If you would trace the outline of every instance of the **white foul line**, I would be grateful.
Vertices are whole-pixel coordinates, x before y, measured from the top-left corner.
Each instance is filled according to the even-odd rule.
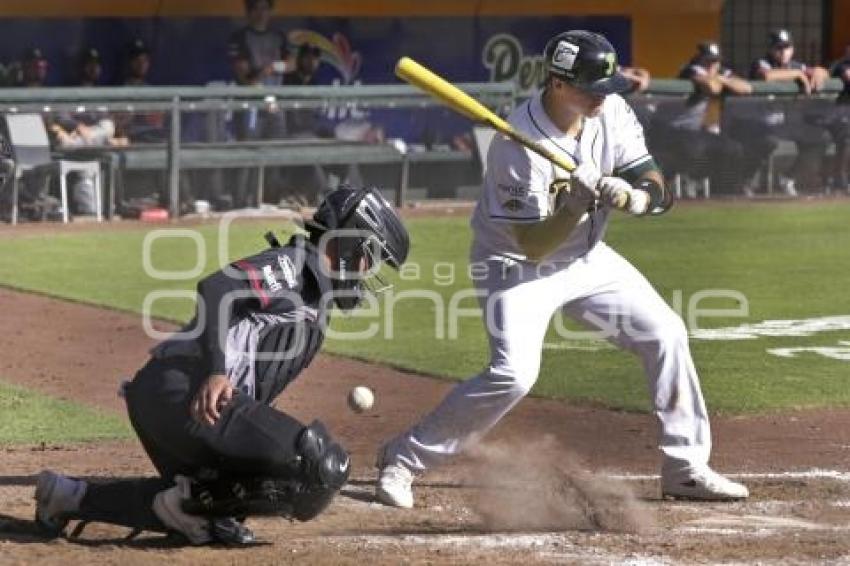
[[[758,473],[740,473],[724,474],[731,478],[740,479],[830,479],[838,481],[850,483],[850,472],[846,472],[834,470],[815,469],[807,470],[808,471],[785,472],[772,473],[770,472]],[[611,479],[625,481],[652,481],[660,479],[660,475],[654,474],[643,475],[637,474],[613,474],[607,476]]]

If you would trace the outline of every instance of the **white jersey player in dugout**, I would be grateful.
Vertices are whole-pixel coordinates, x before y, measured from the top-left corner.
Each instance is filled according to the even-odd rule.
[[[558,309],[587,326],[602,331],[607,339],[640,357],[647,377],[654,414],[660,422],[659,446],[662,452],[661,489],[664,496],[711,500],[731,500],[749,497],[747,488],[716,473],[708,466],[711,444],[709,421],[683,322],[632,265],[602,241],[610,213],[616,207],[635,215],[661,214],[672,205],[672,196],[663,188],[663,178],[647,150],[642,129],[630,107],[618,94],[627,90],[630,84],[617,70],[616,52],[604,36],[576,29],[555,36],[543,50],[548,76],[544,89],[513,111],[508,120],[515,128],[554,151],[568,155],[578,166],[571,174],[561,170],[542,157],[498,134],[489,148],[483,192],[471,221],[474,233],[471,261],[486,267],[474,282],[479,291],[491,350],[489,365],[478,375],[454,387],[440,405],[410,429],[387,443],[378,454],[377,498],[388,505],[413,507],[412,479],[461,451],[468,442],[478,440],[530,391],[539,373],[543,341],[550,319]]]

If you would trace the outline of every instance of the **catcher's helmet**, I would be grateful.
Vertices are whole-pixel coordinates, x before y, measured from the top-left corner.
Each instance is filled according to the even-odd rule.
[[[548,73],[555,76],[573,86],[589,93],[603,95],[626,92],[632,88],[631,82],[618,71],[618,63],[616,51],[609,41],[602,35],[583,30],[573,30],[561,33],[550,39],[544,50],[544,59]]]
[[[334,298],[336,305],[343,309],[353,308],[360,302],[362,287],[369,287],[366,277],[375,277],[382,286],[387,287],[376,274],[381,262],[385,262],[396,270],[406,261],[409,250],[409,237],[406,229],[393,208],[375,188],[359,189],[341,187],[328,195],[317,208],[312,220],[305,223],[313,241],[321,245],[333,241],[336,245],[337,265],[332,266],[332,280],[335,291],[340,291]],[[365,276],[359,269],[363,258],[367,263],[368,271]]]

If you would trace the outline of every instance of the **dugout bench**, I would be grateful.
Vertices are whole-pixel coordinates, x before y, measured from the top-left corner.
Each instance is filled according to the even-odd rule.
[[[471,152],[452,150],[400,151],[392,144],[370,144],[319,139],[286,140],[230,142],[224,143],[184,143],[179,146],[176,157],[180,170],[257,168],[257,202],[262,203],[265,171],[266,167],[285,167],[319,165],[397,165],[399,170],[395,202],[399,207],[405,202],[412,166],[442,163],[473,163]],[[99,160],[104,168],[108,198],[107,217],[111,216],[115,209],[116,201],[120,202],[124,194],[124,178],[127,171],[165,171],[169,165],[169,150],[167,144],[137,144],[123,147],[85,147],[64,149],[60,155]]]

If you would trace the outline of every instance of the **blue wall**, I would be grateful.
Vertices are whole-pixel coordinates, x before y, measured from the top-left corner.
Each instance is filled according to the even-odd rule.
[[[274,21],[274,27],[286,31],[293,46],[307,39],[321,46],[323,63],[318,76],[320,84],[359,82],[365,84],[398,83],[392,71],[398,58],[404,55],[413,57],[452,81],[471,82],[509,79],[523,74],[522,91],[533,86],[533,71],[546,41],[560,31],[578,28],[589,29],[606,34],[617,49],[623,64],[631,62],[631,23],[627,17],[549,17],[333,18],[287,18]],[[60,20],[12,19],[0,20],[0,64],[17,60],[25,49],[32,46],[40,47],[50,63],[48,85],[74,84],[76,77],[76,56],[84,47],[93,46],[101,52],[104,84],[121,84],[123,77],[122,60],[126,43],[136,37],[142,38],[152,50],[151,84],[184,85],[230,80],[230,72],[225,47],[230,34],[242,25],[241,19],[219,18],[93,18]],[[371,118],[385,125],[388,135],[415,139],[422,137],[434,142],[447,141],[454,134],[468,129],[468,124],[445,111],[435,110],[429,113],[376,112]],[[485,65],[488,44],[490,59],[498,55],[498,64]]]
[[[620,52],[622,63],[630,62],[630,21],[624,17],[396,18],[290,18],[274,21],[274,27],[290,32],[290,39],[297,38],[297,30],[309,30],[323,36],[337,51],[327,50],[323,55],[328,60],[346,55],[339,43],[331,41],[337,33],[350,45],[350,53],[362,62],[357,77],[365,83],[395,82],[391,68],[400,56],[408,55],[436,68],[450,80],[465,81],[488,80],[488,72],[482,62],[482,51],[488,39],[497,34],[510,34],[519,40],[527,55],[539,54],[548,38],[560,31],[573,28],[588,28],[605,33]],[[49,82],[54,85],[66,84],[72,77],[71,70],[76,55],[85,45],[99,48],[104,61],[105,84],[120,82],[120,62],[125,43],[138,36],[147,41],[153,52],[152,80],[157,84],[202,84],[208,81],[227,79],[226,44],[229,35],[241,25],[241,20],[222,18],[169,19],[131,19],[93,18],[70,20],[8,19],[0,21],[0,62],[5,63],[17,59],[26,47],[40,46],[51,63]],[[326,65],[324,71],[326,82],[341,75]]]

